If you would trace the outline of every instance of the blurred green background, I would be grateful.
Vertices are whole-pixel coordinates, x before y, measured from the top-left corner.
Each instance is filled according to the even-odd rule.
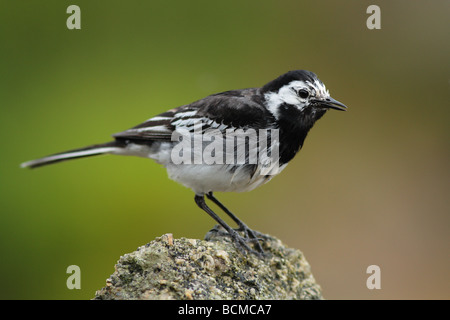
[[[18,168],[21,162],[61,151],[110,140],[110,134],[125,130],[167,109],[185,104],[219,91],[263,85],[288,70],[305,69],[316,72],[335,98],[350,106],[347,113],[329,112],[312,130],[303,149],[282,174],[268,184],[247,194],[216,194],[233,211],[252,228],[273,235],[304,252],[327,299],[450,299],[449,161],[450,75],[450,1],[264,1],[26,1],[0,0],[0,213],[0,299],[89,299],[104,285],[119,257],[167,232],[177,237],[202,238],[215,223],[193,203],[193,192],[167,179],[165,170],[154,162],[140,158],[105,156],[68,162],[31,171]],[[381,267],[381,290],[366,289],[366,268],[373,263]],[[81,267],[81,290],[66,289],[66,267],[73,264]],[[66,29],[67,7],[72,3],[81,7],[81,30]],[[366,29],[367,7],[372,3],[381,7],[381,30]]]

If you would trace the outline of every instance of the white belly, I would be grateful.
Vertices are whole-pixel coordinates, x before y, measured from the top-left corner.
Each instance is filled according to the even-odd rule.
[[[140,156],[150,158],[163,165],[167,170],[169,178],[191,189],[197,194],[204,194],[210,192],[242,192],[249,191],[271,180],[275,175],[279,173],[285,168],[286,164],[280,167],[274,172],[267,174],[267,171],[261,171],[262,168],[258,167],[253,173],[244,166],[240,166],[233,170],[233,165],[225,164],[180,164],[176,165],[171,160],[171,155],[172,143],[163,142],[155,144],[151,147],[131,144],[126,149],[115,154]]]

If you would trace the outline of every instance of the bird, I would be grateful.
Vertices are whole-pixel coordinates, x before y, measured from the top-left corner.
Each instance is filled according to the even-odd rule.
[[[330,109],[345,111],[347,106],[331,97],[324,84],[315,73],[305,70],[291,70],[260,87],[232,90],[213,94],[191,103],[174,108],[155,116],[132,128],[112,135],[112,141],[54,154],[38,159],[25,162],[20,165],[24,168],[35,168],[68,160],[105,154],[138,156],[152,159],[166,168],[169,178],[193,190],[196,205],[213,218],[223,229],[223,233],[230,237],[237,248],[244,254],[248,252],[261,256],[265,254],[261,244],[263,234],[251,229],[215,197],[214,192],[243,192],[250,191],[266,183],[279,174],[301,149],[310,130],[316,122]],[[206,202],[205,197],[214,203],[237,224],[238,228],[231,228]],[[208,141],[214,141],[213,153],[206,153],[216,161],[201,157],[208,148]],[[262,136],[270,132],[270,137],[264,142]],[[228,148],[225,141],[234,143]],[[195,143],[199,135],[200,143]]]

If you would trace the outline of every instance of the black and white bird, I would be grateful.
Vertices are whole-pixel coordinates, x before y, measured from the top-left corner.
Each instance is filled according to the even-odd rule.
[[[214,197],[213,192],[238,192],[249,191],[267,182],[282,170],[301,148],[308,133],[316,121],[322,117],[328,109],[345,110],[346,106],[331,97],[323,82],[312,72],[303,70],[288,71],[262,87],[228,91],[211,95],[192,103],[175,108],[154,117],[130,129],[113,135],[113,141],[55,154],[39,159],[22,163],[22,167],[34,168],[66,160],[103,154],[128,155],[150,158],[161,164],[167,169],[169,177],[194,191],[196,204],[218,222],[230,235],[239,250],[262,254],[263,250],[259,241],[260,234],[250,229],[221,203]],[[277,138],[272,139],[267,148],[269,155],[276,155],[277,170],[268,172],[266,166],[260,162],[236,161],[237,157],[248,159],[251,152],[261,141],[247,147],[244,155],[231,155],[235,161],[210,163],[200,162],[174,163],[173,158],[175,149],[181,144],[183,139],[174,139],[174,133],[180,131],[193,133],[200,124],[202,134],[212,129],[216,134],[223,135],[239,132],[266,130],[277,132]],[[205,202],[205,196],[218,206],[237,223],[238,229],[233,229],[214,212]],[[238,152],[238,148],[234,147],[227,152]],[[241,236],[238,231],[244,232]]]

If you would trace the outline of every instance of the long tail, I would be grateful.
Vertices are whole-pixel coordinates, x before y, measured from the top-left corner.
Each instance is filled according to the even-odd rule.
[[[59,153],[38,159],[22,163],[21,166],[23,168],[29,167],[30,168],[34,168],[67,160],[109,153],[116,151],[120,148],[118,142],[114,141],[111,142],[94,145],[82,148]]]

